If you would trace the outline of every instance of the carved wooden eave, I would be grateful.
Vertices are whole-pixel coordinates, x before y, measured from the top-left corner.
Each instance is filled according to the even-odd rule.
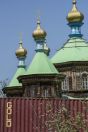
[[[27,84],[32,84],[40,82],[45,83],[43,82],[50,83],[57,83],[63,80],[65,76],[66,75],[58,74],[36,74],[32,75],[28,75],[20,76],[18,78],[19,82],[24,84],[29,83]]]
[[[70,91],[66,90],[68,91],[64,90],[61,92],[65,93],[88,93],[88,90],[80,89],[82,90],[68,90]]]
[[[73,91],[62,91],[62,95],[63,94],[67,96],[69,96],[77,98],[84,98],[84,100],[87,96],[88,98],[88,90],[76,90],[78,91],[75,90]]]
[[[12,87],[7,87],[3,88],[3,92],[8,96],[6,97],[11,96],[22,96],[23,92],[23,90],[22,86],[14,86]]]
[[[68,71],[66,70],[70,71],[74,71],[72,70],[76,71],[74,70],[80,70],[82,67],[87,68],[88,68],[88,61],[78,61],[76,62],[66,62],[62,63],[54,64],[57,69],[61,72],[64,71]]]

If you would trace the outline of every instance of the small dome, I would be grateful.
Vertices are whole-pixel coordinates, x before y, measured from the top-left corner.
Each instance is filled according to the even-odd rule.
[[[74,22],[82,22],[84,18],[84,15],[80,12],[77,10],[76,4],[76,0],[73,0],[73,7],[71,11],[70,13],[69,11],[67,18],[68,22],[71,22],[69,23]]]
[[[19,49],[17,49],[15,54],[16,54],[17,57],[23,57],[27,55],[27,50],[26,49],[22,47],[22,41],[20,41],[19,45],[20,43]]]
[[[40,21],[38,19],[37,23],[37,27],[35,31],[34,29],[33,35],[32,33],[34,39],[36,40],[37,39],[45,38],[47,34],[40,26]]]

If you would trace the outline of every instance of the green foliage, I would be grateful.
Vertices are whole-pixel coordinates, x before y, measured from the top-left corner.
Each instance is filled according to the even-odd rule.
[[[2,89],[7,86],[8,80],[9,79],[5,79],[5,80],[0,81],[0,89]]]
[[[3,92],[3,88],[7,86],[8,82],[8,79],[4,79],[6,80],[0,81],[0,97],[6,97],[6,96]]]
[[[51,104],[47,104],[47,107],[46,118],[47,116],[46,121],[46,126],[49,132],[88,132],[88,127],[87,123],[88,125],[88,120],[86,120],[83,114],[78,112],[74,117],[72,117],[68,109],[63,106],[59,109],[56,109],[55,112]]]

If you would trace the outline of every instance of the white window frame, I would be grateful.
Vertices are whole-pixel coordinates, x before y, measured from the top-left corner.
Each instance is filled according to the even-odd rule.
[[[84,73],[82,75],[82,88],[86,90],[88,90],[88,74]]]
[[[69,77],[65,77],[65,78],[62,82],[61,86],[62,90],[66,91],[69,90]]]

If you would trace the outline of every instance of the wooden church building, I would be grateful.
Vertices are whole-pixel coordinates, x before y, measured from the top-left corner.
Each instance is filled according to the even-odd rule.
[[[45,124],[47,120],[52,118],[52,123],[54,120],[53,115],[55,115],[55,119],[58,123],[57,117],[59,120],[57,114],[59,110],[61,113],[59,113],[62,117],[62,112],[66,115],[70,119],[74,119],[70,123],[72,123],[73,128],[78,126],[74,126],[74,120],[78,113],[81,115],[83,115],[86,122],[85,126],[88,130],[88,43],[83,37],[81,30],[82,24],[83,26],[84,15],[77,9],[76,0],[73,0],[73,3],[71,11],[68,14],[66,18],[68,22],[68,26],[72,29],[67,40],[60,49],[59,48],[52,58],[49,58],[50,49],[47,44],[46,41],[47,32],[41,27],[40,18],[37,19],[37,24],[36,28],[33,32],[32,35],[34,39],[36,45],[35,54],[32,61],[28,67],[25,63],[25,60],[27,56],[27,51],[24,47],[21,39],[19,43],[19,47],[15,53],[18,60],[18,64],[17,69],[14,75],[8,85],[3,88],[3,93],[7,96],[4,98],[0,98],[0,132],[49,132]],[[80,128],[76,130],[80,132],[85,132],[84,128],[78,124]],[[62,124],[62,128],[66,120],[68,121],[68,118],[63,118],[63,116],[60,121],[64,121]],[[52,113],[50,108],[47,114],[47,105],[52,107]],[[54,126],[50,132],[56,132],[55,128]],[[69,127],[69,122],[66,123]],[[84,119],[83,122],[84,124]]]
[[[68,22],[68,26],[71,28],[71,32],[68,39],[63,45],[55,54],[50,60],[49,55],[50,50],[47,45],[46,42],[46,35],[47,35],[46,31],[41,28],[41,26],[40,19],[37,20],[37,26],[32,35],[35,41],[36,45],[36,50],[35,56],[34,56],[32,61],[28,67],[25,65],[25,61],[27,54],[27,50],[24,48],[21,39],[19,43],[19,47],[16,51],[16,55],[19,62],[18,63],[17,70],[15,74],[7,87],[3,88],[3,92],[5,93],[7,97],[20,97],[41,98],[87,98],[88,96],[88,42],[84,39],[82,34],[81,31],[81,26],[83,25],[84,15],[77,9],[76,0],[73,0],[72,10],[69,12],[66,18]]]

